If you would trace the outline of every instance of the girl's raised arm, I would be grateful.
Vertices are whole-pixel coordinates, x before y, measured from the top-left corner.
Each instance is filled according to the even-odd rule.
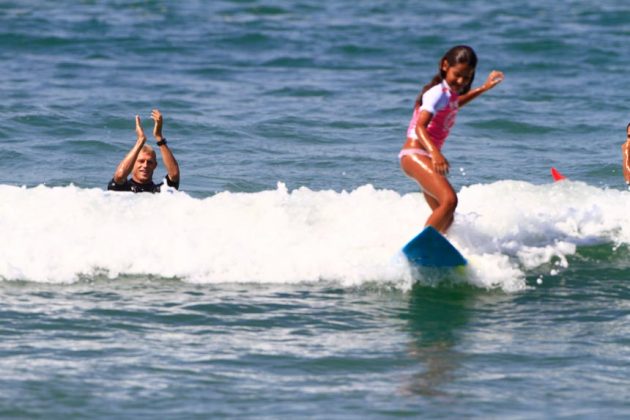
[[[491,89],[498,84],[504,80],[504,76],[503,72],[499,71],[493,70],[489,75],[485,83],[481,86],[471,90],[468,93],[460,95],[458,103],[459,107],[463,106],[483,93]]]

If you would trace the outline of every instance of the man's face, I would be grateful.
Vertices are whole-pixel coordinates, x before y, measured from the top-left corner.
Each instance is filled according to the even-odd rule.
[[[152,176],[154,171],[157,166],[157,162],[155,157],[152,153],[141,151],[136,160],[133,169],[132,174],[132,178],[137,182],[142,183],[146,183],[152,181]]]

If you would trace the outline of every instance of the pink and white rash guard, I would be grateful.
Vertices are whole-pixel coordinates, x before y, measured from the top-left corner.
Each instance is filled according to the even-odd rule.
[[[433,143],[438,149],[442,148],[443,144],[455,122],[456,115],[458,111],[458,94],[452,91],[446,82],[444,80],[439,84],[434,86],[425,92],[422,97],[422,105],[415,108],[407,132],[407,137],[414,139],[418,139],[415,129],[422,109],[430,112],[433,116],[427,128],[427,131]]]

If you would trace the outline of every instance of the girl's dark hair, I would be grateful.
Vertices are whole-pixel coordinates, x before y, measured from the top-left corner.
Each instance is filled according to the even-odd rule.
[[[438,72],[429,83],[425,85],[415,101],[415,106],[420,106],[422,103],[422,95],[428,90],[434,86],[440,84],[446,75],[442,69],[442,65],[445,60],[451,66],[464,63],[473,68],[473,72],[470,81],[459,93],[463,94],[467,93],[470,89],[474,80],[475,73],[474,70],[477,64],[477,55],[471,47],[464,45],[459,45],[448,50],[444,56],[439,60]]]

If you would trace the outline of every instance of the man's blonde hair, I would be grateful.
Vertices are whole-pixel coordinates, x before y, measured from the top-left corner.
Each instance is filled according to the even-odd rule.
[[[141,147],[140,153],[148,153],[152,155],[153,159],[157,162],[157,158],[156,153],[153,148],[149,145],[144,144],[142,148]]]

